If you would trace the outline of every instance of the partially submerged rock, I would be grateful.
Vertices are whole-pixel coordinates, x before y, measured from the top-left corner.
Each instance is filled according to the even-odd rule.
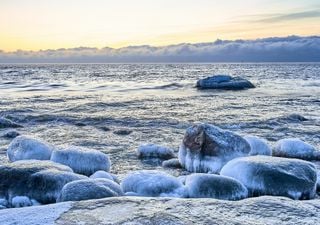
[[[227,163],[222,169],[220,173],[222,175],[231,177],[239,181],[246,186],[251,196],[269,195],[278,196],[285,196],[294,199],[311,199],[315,197],[317,180],[316,167],[311,163],[306,161],[295,159],[290,159],[266,156],[252,156],[248,157],[244,157],[235,159]]]
[[[0,129],[7,128],[18,128],[23,127],[23,126],[12,121],[8,119],[1,117],[0,118]]]
[[[89,176],[97,171],[102,170],[107,172],[110,170],[111,164],[108,155],[105,154],[99,151],[75,146],[71,146],[66,148],[54,151],[52,154],[51,159],[52,161],[66,165],[73,169],[73,172]]]
[[[248,191],[246,187],[238,181],[232,178],[219,175],[209,174],[191,174],[193,175],[187,176],[185,184],[187,186],[189,197],[194,198],[213,198],[225,200],[238,200],[246,198],[248,195]]]
[[[25,136],[19,136],[12,140],[12,141],[9,145],[7,151],[7,155],[10,161],[13,162],[19,160],[27,160],[31,159],[38,160],[49,160],[51,156],[51,154],[54,149],[54,147],[50,145],[43,141],[35,139],[31,137]]]
[[[173,159],[166,160],[162,162],[162,166],[168,168],[182,168],[181,163],[180,165],[179,159],[175,158]]]
[[[175,157],[174,151],[172,149],[162,146],[154,144],[143,144],[139,146],[137,150],[137,154],[139,158],[155,158],[166,159],[170,159]]]
[[[148,170],[144,170],[140,171],[136,171],[131,173],[125,177],[121,183],[121,188],[127,195],[156,197],[161,196],[182,196],[184,190],[181,182],[176,178],[170,175],[160,171]]]
[[[182,143],[179,150],[179,161],[184,168],[190,172],[203,172],[218,173],[223,166],[229,161],[238,157],[248,156],[251,149],[249,143],[244,139],[238,135],[229,131],[223,130],[215,126],[208,124],[202,124],[198,125],[195,125],[187,129]]]
[[[250,155],[265,155],[270,156],[272,155],[272,151],[268,144],[267,144],[266,140],[260,138],[255,136],[245,136],[244,139],[250,144],[251,150],[249,154]]]
[[[18,131],[14,130],[10,130],[6,131],[3,135],[3,137],[10,139],[16,138],[16,137],[20,135],[20,133]]]
[[[276,143],[275,147],[273,150],[273,155],[279,157],[291,158],[295,158],[307,160],[320,160],[320,151],[316,150],[317,149],[313,146],[299,139],[295,138],[287,138],[289,139],[284,139],[280,140]]]
[[[255,88],[255,86],[249,81],[243,78],[239,77],[232,77],[228,75],[217,75],[209,77],[208,77],[197,81],[196,87],[200,89],[219,89],[234,90],[238,90],[251,88]]]

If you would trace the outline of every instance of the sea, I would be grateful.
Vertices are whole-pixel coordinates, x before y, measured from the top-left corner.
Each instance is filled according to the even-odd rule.
[[[152,143],[169,147],[177,151],[187,128],[198,123],[209,123],[242,135],[253,135],[266,139],[272,147],[276,141],[285,138],[298,138],[311,144],[320,150],[320,63],[230,63],[224,64],[216,63],[214,64],[0,64],[0,117],[4,117],[24,126],[15,129],[18,133],[41,139],[58,147],[70,145],[80,146],[98,150],[108,154],[112,163],[112,172],[121,177],[133,170],[147,169],[168,170],[163,168],[158,160],[141,160],[137,158],[136,151],[139,145],[146,143]],[[239,91],[221,90],[198,90],[195,86],[196,80],[218,74],[224,74],[246,78],[254,84],[257,88]],[[0,129],[0,163],[6,162],[6,149],[11,140],[5,135],[10,129]]]

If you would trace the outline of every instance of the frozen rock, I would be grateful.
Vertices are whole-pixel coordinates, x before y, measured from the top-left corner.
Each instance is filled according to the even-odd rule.
[[[100,179],[91,179],[74,181],[69,183],[64,186],[61,192],[61,197],[57,200],[61,202],[64,201],[79,201],[83,200],[96,199],[110,197],[114,197],[123,195],[123,193],[119,185],[116,183],[110,180],[102,178],[98,178]]]
[[[301,122],[309,120],[303,116],[299,114],[293,113],[294,114],[290,114],[287,118],[292,121]]]
[[[3,134],[3,137],[10,139],[16,138],[16,137],[20,135],[20,133],[15,130],[10,130],[6,132]]]
[[[0,198],[0,210],[2,205],[2,208],[7,208],[9,206],[9,202],[4,198]]]
[[[250,144],[251,150],[249,154],[250,155],[265,155],[270,156],[272,155],[272,151],[270,147],[268,145],[266,141],[266,140],[260,138],[255,136],[245,136],[244,139]]]
[[[109,173],[105,171],[99,170],[101,171],[96,171],[95,173],[90,176],[90,178],[94,179],[99,178],[103,178],[108,179],[117,183],[118,183],[118,180],[115,175]]]
[[[166,160],[162,162],[162,166],[164,167],[171,168],[182,168],[181,163],[180,165],[179,159],[175,158],[174,159]]]
[[[197,81],[196,87],[200,89],[219,89],[234,90],[238,90],[251,88],[255,88],[255,86],[249,81],[243,78],[239,77],[232,77],[228,75],[217,75],[209,77],[208,77],[204,79],[201,79]]]
[[[125,177],[121,183],[122,190],[126,193],[130,193],[130,195],[141,196],[151,196],[155,197],[160,196],[181,196],[185,194],[183,186],[181,182],[176,178],[170,175],[160,171],[148,170],[143,170],[141,171],[136,171],[131,173]]]
[[[1,117],[0,118],[0,129],[5,128],[18,128],[23,126],[21,125],[16,123],[8,119]]]
[[[137,152],[139,158],[155,158],[166,159],[170,159],[175,157],[174,153],[172,149],[154,144],[143,144],[138,147]]]
[[[251,148],[248,142],[243,138],[236,134],[229,131],[223,130],[215,126],[208,124],[202,124],[198,125],[195,125],[187,129],[182,143],[179,150],[179,160],[181,165],[190,172],[203,172],[218,173],[223,166],[229,161],[238,157],[248,156]]]
[[[17,208],[24,207],[32,206],[33,205],[31,199],[26,196],[16,196],[12,198],[12,200],[11,204],[13,208]]]
[[[266,156],[251,156],[249,157],[244,157],[235,159],[227,163],[222,169],[220,173],[222,175],[231,177],[239,181],[246,186],[251,196],[267,195],[280,196],[285,196],[294,199],[311,199],[315,197],[317,177],[315,166],[309,162],[297,159],[290,159]]]
[[[246,187],[238,181],[232,178],[219,175],[209,174],[191,174],[193,175],[187,176],[185,184],[187,186],[189,197],[194,198],[213,198],[225,200],[238,200],[246,198],[248,195],[248,191]]]
[[[275,147],[273,150],[273,155],[279,157],[291,158],[295,158],[307,160],[320,160],[320,151],[317,150],[311,145],[302,141],[302,140],[295,138],[287,138],[289,139],[284,139],[280,140],[276,143]]]
[[[99,151],[85,148],[81,147],[71,146],[64,149],[57,150],[52,153],[51,159],[52,161],[66,165],[72,168],[75,173],[83,174],[84,175],[89,176],[97,171],[101,170],[109,172],[111,164],[108,155],[105,154]]]
[[[27,160],[31,159],[40,160],[49,160],[51,156],[51,154],[54,149],[54,147],[40,140],[35,139],[27,136],[19,136],[12,140],[12,141],[9,145],[7,151],[7,155],[10,161],[13,162],[19,160]]]

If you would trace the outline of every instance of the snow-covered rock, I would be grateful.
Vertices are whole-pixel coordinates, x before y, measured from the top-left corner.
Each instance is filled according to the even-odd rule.
[[[211,174],[193,174],[188,176],[187,176],[185,184],[187,186],[189,197],[194,198],[213,198],[225,200],[238,200],[246,198],[248,195],[248,191],[246,187],[238,181],[232,178],[219,175]]]
[[[251,150],[249,154],[250,155],[265,155],[270,156],[272,155],[272,151],[270,147],[268,145],[266,141],[266,140],[260,138],[255,136],[245,136],[244,139],[250,144]]]
[[[9,206],[9,202],[4,198],[0,198],[0,209],[3,208],[7,208]]]
[[[234,77],[227,75],[216,75],[214,76],[208,77],[197,81],[196,87],[200,89],[216,89],[235,90],[239,90],[243,89],[254,88],[255,86],[249,81],[243,78],[239,77]]]
[[[110,180],[102,178],[97,178],[99,179],[91,179],[74,181],[69,183],[64,186],[61,192],[61,195],[58,200],[59,202],[66,201],[79,201],[83,200],[96,199],[110,197],[114,197],[123,195],[123,193],[119,185],[116,183]]]
[[[52,161],[66,165],[73,169],[73,172],[89,176],[97,171],[101,170],[109,172],[111,164],[108,155],[105,154],[99,151],[85,148],[81,147],[71,146],[66,148],[54,151],[53,152],[51,158]]]
[[[8,119],[1,117],[0,118],[0,129],[3,128],[18,128],[23,126],[21,125],[16,123]]]
[[[137,154],[139,158],[155,158],[166,159],[170,159],[175,157],[174,152],[172,149],[162,146],[154,144],[143,144],[139,146],[137,150]]]
[[[223,166],[229,161],[238,157],[248,156],[251,149],[250,145],[245,139],[234,133],[229,131],[223,130],[215,126],[208,124],[198,124],[200,125],[195,125],[187,129],[182,143],[179,150],[179,160],[181,165],[190,172],[203,172],[218,173]]]
[[[299,139],[295,138],[287,138],[289,139],[284,139],[280,140],[276,143],[275,147],[273,150],[273,155],[279,157],[291,158],[295,158],[307,160],[320,160],[320,151],[316,150],[315,147]]]
[[[251,196],[267,195],[284,196],[294,199],[311,199],[315,197],[317,177],[315,166],[309,162],[297,159],[290,159],[277,157],[263,156],[251,156],[249,157],[244,157],[235,159],[227,163],[222,169],[220,173],[222,175],[231,177],[239,181],[246,186]]]
[[[24,207],[32,206],[33,205],[32,202],[29,197],[25,196],[16,196],[12,198],[11,204],[13,208],[17,208]]]
[[[185,195],[183,186],[181,182],[176,178],[170,175],[160,171],[148,170],[144,170],[140,171],[136,171],[131,173],[125,177],[121,183],[121,187],[124,192],[128,195],[141,196],[151,196],[155,197],[160,196],[181,196]]]
[[[15,138],[14,138],[8,147],[7,151],[7,155],[10,161],[13,162],[19,160],[27,160],[31,159],[40,160],[49,160],[51,156],[51,154],[54,149],[54,147],[40,140],[35,139],[31,137],[25,136],[19,136]]]
[[[168,168],[182,168],[181,163],[180,165],[179,159],[175,158],[173,159],[166,160],[162,162],[162,166]]]
[[[3,137],[10,139],[16,138],[16,137],[20,135],[20,133],[18,131],[14,130],[9,130],[5,132],[4,131]]]
[[[117,183],[119,183],[117,177],[114,175],[105,171],[101,170],[100,171],[96,171],[95,173],[90,176],[90,178],[94,179],[99,178],[103,178],[108,179]]]

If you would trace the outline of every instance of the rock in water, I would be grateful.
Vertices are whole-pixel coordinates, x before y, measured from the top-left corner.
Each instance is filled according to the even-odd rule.
[[[272,155],[272,151],[270,147],[268,145],[266,141],[266,140],[258,138],[259,137],[253,136],[245,136],[244,139],[250,144],[251,150],[249,154],[250,155],[265,155],[270,156]]]
[[[162,162],[162,166],[168,168],[174,168],[178,169],[182,168],[180,163],[179,160],[180,159],[175,158],[174,159],[166,160]]]
[[[203,172],[218,173],[223,166],[229,161],[238,157],[248,156],[251,149],[249,143],[244,139],[238,135],[229,131],[223,130],[215,126],[208,124],[200,124],[188,128],[186,132],[182,143],[179,150],[179,160],[181,165],[190,172],[197,172],[201,173]]]
[[[136,171],[131,173],[125,177],[121,184],[122,189],[127,195],[144,196],[156,197],[161,196],[181,196],[185,193],[181,182],[176,178],[170,175],[160,171],[146,170]]]
[[[88,176],[92,175],[94,172],[101,170],[109,172],[111,165],[108,155],[105,154],[99,151],[85,148],[81,147],[71,146],[64,149],[61,149],[53,152],[51,158],[52,161],[66,165],[73,169],[74,172]]]
[[[58,200],[59,202],[66,201],[79,201],[83,200],[96,199],[110,197],[114,197],[123,195],[123,193],[119,185],[112,181],[107,179],[100,178],[98,179],[92,179],[82,180],[71,182],[65,185],[62,190],[60,198]]]
[[[232,77],[228,75],[217,75],[206,78],[198,80],[196,86],[196,87],[200,89],[219,89],[234,90],[238,90],[251,88],[255,88],[255,86],[249,81],[243,78],[239,77]]]
[[[287,138],[289,139],[284,139],[280,140],[277,142],[275,147],[273,150],[273,155],[279,157],[291,158],[295,158],[307,160],[320,160],[320,151],[317,150],[311,145],[302,141],[302,140],[295,138]]]
[[[248,191],[246,187],[238,181],[232,178],[219,175],[209,174],[193,174],[187,177],[185,183],[188,189],[189,197],[194,198],[213,198],[225,200],[238,200],[246,198],[248,195]]]
[[[19,160],[26,160],[30,159],[41,160],[49,160],[51,156],[51,154],[54,149],[54,147],[40,140],[35,139],[31,137],[25,136],[19,136],[12,140],[12,141],[8,147],[7,153],[8,159],[12,162]]]
[[[142,146],[141,144],[137,150],[137,153],[139,158],[155,158],[166,159],[170,159],[175,157],[174,153],[172,149],[154,144],[143,144]]]
[[[23,127],[23,126],[12,121],[8,119],[1,117],[0,120],[0,129],[3,128],[16,128]]]
[[[315,197],[317,179],[316,168],[312,163],[297,159],[290,159],[266,156],[251,156],[249,157],[244,157],[235,159],[227,163],[222,169],[220,173],[222,175],[231,177],[243,183],[247,188],[251,196],[269,195],[278,196],[285,196],[294,199],[311,199]]]

